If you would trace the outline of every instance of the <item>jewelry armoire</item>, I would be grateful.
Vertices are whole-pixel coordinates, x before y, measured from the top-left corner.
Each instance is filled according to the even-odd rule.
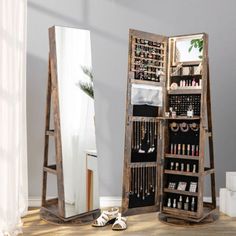
[[[216,209],[215,178],[213,142],[209,72],[208,51],[208,35],[204,33],[167,37],[131,29],[129,35],[128,72],[126,109],[124,161],[123,180],[122,213],[126,215],[160,211],[161,215],[193,222],[200,222],[208,216]],[[206,193],[204,188],[207,176],[209,177],[210,193]],[[204,202],[204,194],[211,194],[211,202]],[[206,155],[206,150],[210,151]]]

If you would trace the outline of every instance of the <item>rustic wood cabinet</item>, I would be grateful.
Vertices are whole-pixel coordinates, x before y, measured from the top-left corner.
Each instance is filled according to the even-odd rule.
[[[128,73],[127,91],[125,144],[124,157],[122,211],[124,215],[128,215],[159,211],[163,215],[195,222],[200,222],[215,210],[216,206],[214,158],[210,90],[208,58],[208,37],[206,33],[167,37],[131,29],[129,36]],[[210,175],[211,193],[212,201],[208,203],[203,202],[205,178]],[[206,144],[207,140],[209,147],[209,155],[206,155]],[[209,162],[207,167],[207,157],[209,157]]]

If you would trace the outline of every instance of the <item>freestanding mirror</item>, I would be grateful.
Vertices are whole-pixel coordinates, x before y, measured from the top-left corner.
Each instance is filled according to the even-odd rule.
[[[72,219],[87,217],[87,221],[93,220],[99,213],[98,179],[96,166],[91,167],[97,173],[93,175],[92,188],[92,192],[93,196],[88,196],[88,188],[91,188],[90,183],[88,183],[87,169],[89,165],[96,165],[95,161],[89,162],[87,159],[86,150],[95,148],[94,109],[93,100],[82,91],[79,85],[80,81],[85,79],[84,68],[92,69],[90,31],[73,28],[55,26],[49,29],[50,50],[49,59],[49,79],[48,84],[47,107],[45,137],[43,184],[42,209],[56,216],[64,221],[68,221]],[[47,173],[55,174],[57,178],[58,198],[52,199],[47,199],[46,195],[47,183]],[[48,140],[50,135],[55,138],[56,156],[55,165],[49,165],[48,160]],[[53,109],[54,130],[50,130],[50,113]]]

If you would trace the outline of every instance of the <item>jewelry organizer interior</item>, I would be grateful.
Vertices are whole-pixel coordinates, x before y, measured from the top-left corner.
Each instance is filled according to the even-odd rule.
[[[158,123],[154,120],[156,119],[150,119],[152,120],[144,121],[133,121],[133,129],[132,136],[133,134],[132,144],[131,163],[140,162],[156,162],[157,158],[157,135]]]
[[[163,198],[164,210],[168,211],[172,209],[175,210],[175,209],[182,210],[188,212],[190,211],[193,215],[197,211],[198,195],[198,182],[199,160],[198,162],[199,154],[199,136],[200,132],[199,125],[199,120],[171,120],[173,119],[167,121],[168,126],[167,131],[167,140],[166,140],[168,144],[165,151],[163,181]]]
[[[202,78],[201,71],[201,62],[183,63],[176,63],[173,53],[175,46],[171,38],[169,41],[170,46],[169,59],[167,97],[167,103],[165,115],[166,116],[165,141],[163,175],[163,213],[175,214],[180,213],[187,216],[196,217],[198,209],[198,199],[199,169],[200,130]]]
[[[156,119],[160,113],[159,107],[150,105],[143,104],[141,105],[133,104],[132,109],[132,115],[131,148],[131,152],[129,168],[129,201],[128,208],[146,207],[155,205],[157,200],[157,190],[158,186],[157,175],[158,135],[159,127],[159,121]],[[131,41],[130,70],[134,73],[133,80],[130,80],[132,84],[138,83],[140,85],[149,85],[149,81],[152,86],[157,86],[162,80],[165,63],[164,64],[165,53],[164,55],[166,44],[161,43],[139,37],[132,36]]]

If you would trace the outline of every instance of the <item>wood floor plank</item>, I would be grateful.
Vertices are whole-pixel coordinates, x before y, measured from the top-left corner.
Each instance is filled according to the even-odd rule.
[[[101,228],[94,228],[89,225],[79,226],[59,226],[50,224],[40,219],[39,209],[33,209],[35,210],[30,210],[28,215],[23,218],[24,226],[23,231],[23,235],[27,235],[36,236],[40,235],[51,236],[73,235],[76,236],[81,235],[92,236],[96,235],[97,236],[115,236],[119,235],[140,236],[142,235],[149,236],[209,236],[236,235],[236,218],[231,218],[222,214],[220,215],[218,220],[213,223],[208,224],[189,227],[177,226],[171,226],[163,223],[158,220],[158,213],[152,213],[132,216],[128,217],[128,230],[121,232],[111,231],[111,225]]]

